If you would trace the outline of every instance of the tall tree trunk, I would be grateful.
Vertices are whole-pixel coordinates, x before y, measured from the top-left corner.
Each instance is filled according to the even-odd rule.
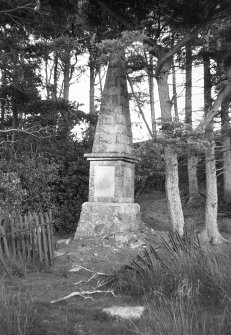
[[[102,78],[101,74],[101,70],[99,69],[98,74],[99,78],[100,92],[102,98],[103,91]]]
[[[57,52],[55,52],[54,57],[54,84],[53,93],[53,97],[56,101],[57,97],[58,81],[58,57]]]
[[[46,99],[49,99],[50,97],[50,85],[48,73],[48,58],[49,57],[45,56],[45,75],[46,91]]]
[[[6,100],[4,94],[2,94],[1,97],[1,104],[0,102],[1,110],[1,121],[4,121],[5,117],[5,106]],[[3,90],[6,84],[6,73],[4,69],[1,70],[2,76],[1,85],[2,91],[3,93]]]
[[[89,62],[90,78],[90,82],[89,99],[89,110],[90,114],[95,114],[96,110],[95,112],[95,68],[94,61],[91,48],[89,48]]]
[[[69,100],[69,96],[70,80],[70,52],[67,51],[66,54],[64,62],[64,85],[63,96],[64,100],[68,101]]]
[[[155,108],[154,91],[154,82],[153,65],[153,57],[154,56],[150,55],[150,69],[148,72],[149,91],[150,101],[151,119],[152,125],[152,129],[153,137],[156,138],[157,136],[157,132],[156,117]]]
[[[216,166],[215,155],[215,145],[213,129],[213,121],[207,127],[205,131],[205,138],[209,144],[205,150],[205,159],[206,181],[206,196],[205,219],[205,227],[204,234],[206,238],[210,243],[215,244],[220,243],[222,239],[218,229],[217,218],[218,201],[217,188]],[[212,106],[211,89],[212,85],[211,82],[210,61],[209,56],[205,54],[203,59],[204,63],[204,97],[205,115],[209,112],[209,108]]]
[[[191,45],[187,43],[186,48],[186,72],[185,95],[185,117],[186,123],[191,130],[192,128],[192,52]],[[199,191],[197,173],[197,166],[198,160],[196,156],[189,155],[187,159],[188,176],[189,196],[189,200],[190,202],[198,199],[199,195]]]
[[[178,105],[177,100],[177,96],[176,79],[176,74],[174,62],[173,60],[172,71],[172,77],[173,93],[173,98],[174,112],[175,120],[178,121],[179,121]]]
[[[229,119],[229,109],[230,99],[229,99],[222,103],[221,108],[222,133],[222,140],[223,162],[223,198],[225,203],[231,203],[231,148],[230,133],[231,129]]]
[[[166,143],[164,150],[165,167],[166,175],[166,179],[165,183],[170,222],[172,226],[173,230],[177,230],[181,236],[183,234],[184,224],[184,219],[180,195],[179,187],[178,166],[177,155],[171,147]],[[169,122],[172,120],[171,113],[171,104],[170,100],[168,78],[171,66],[171,62],[165,62],[161,67],[158,73],[157,78],[158,89],[160,102],[162,123]]]
[[[18,111],[17,106],[18,105],[14,104],[12,106],[13,115],[12,113],[12,127],[13,129],[17,129],[18,127]],[[14,130],[12,130],[11,145],[11,154],[13,157],[13,154],[15,146],[16,135],[16,131]]]

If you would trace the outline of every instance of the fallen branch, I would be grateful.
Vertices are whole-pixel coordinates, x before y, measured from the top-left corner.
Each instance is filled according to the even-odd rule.
[[[115,297],[114,291],[112,290],[103,291],[101,290],[96,290],[92,291],[85,291],[77,292],[73,292],[66,296],[62,298],[55,300],[51,301],[51,304],[61,301],[66,300],[70,298],[75,296],[79,296],[85,299],[92,299],[93,301],[93,298],[88,296],[90,295],[98,293],[109,293],[113,295]]]
[[[88,283],[94,278],[98,276],[98,275],[99,274],[95,273],[87,280],[86,281],[82,280],[76,283],[74,283],[74,285],[78,285],[84,283],[84,284]]]

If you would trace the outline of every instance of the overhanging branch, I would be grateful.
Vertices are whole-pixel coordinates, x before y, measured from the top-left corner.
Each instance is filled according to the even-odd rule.
[[[225,88],[220,91],[217,97],[208,113],[200,123],[196,129],[199,132],[204,132],[213,119],[218,113],[222,103],[231,93],[231,81],[229,81],[225,87]]]

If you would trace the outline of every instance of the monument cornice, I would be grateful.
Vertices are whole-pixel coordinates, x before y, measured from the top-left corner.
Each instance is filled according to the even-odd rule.
[[[84,156],[85,158],[86,156],[87,160],[94,161],[115,161],[119,160],[129,162],[134,163],[134,164],[140,161],[140,158],[136,155],[129,154],[123,153],[114,152],[108,153],[109,152],[103,153],[96,153],[92,152],[94,153],[85,153]]]

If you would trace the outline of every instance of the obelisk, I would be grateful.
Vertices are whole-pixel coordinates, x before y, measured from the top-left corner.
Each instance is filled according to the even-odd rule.
[[[134,202],[134,178],[135,164],[138,160],[133,151],[133,146],[127,86],[125,68],[125,63],[122,56],[112,59],[108,67],[104,89],[102,97],[102,102],[97,124],[92,153],[84,155],[90,162],[89,191],[89,201],[83,204],[79,223],[76,231],[75,238],[86,236],[103,236],[113,234],[126,234],[138,230],[140,226],[140,206]]]

